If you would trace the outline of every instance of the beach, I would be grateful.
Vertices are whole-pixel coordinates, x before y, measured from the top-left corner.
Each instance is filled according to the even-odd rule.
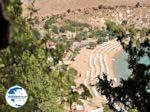
[[[80,54],[77,55],[76,60],[76,61],[71,62],[71,64],[70,66],[74,68],[78,71],[78,74],[75,81],[76,81],[77,86],[81,85],[79,84],[84,84],[90,91],[93,97],[91,100],[92,103],[86,102],[89,106],[90,108],[94,109],[98,106],[103,105],[103,104],[106,100],[105,98],[100,95],[99,94],[97,91],[95,86],[91,86],[91,85],[96,83],[96,77],[98,76],[102,77],[103,73],[106,73],[109,79],[113,79],[114,80],[116,79],[115,74],[114,63],[116,59],[115,57],[120,54],[123,50],[122,47],[118,41],[112,40],[113,41],[109,41],[97,46],[95,49],[91,50],[85,48],[81,49]],[[100,102],[98,101],[101,100]],[[101,101],[101,105],[100,103]],[[82,76],[79,76],[80,75]]]

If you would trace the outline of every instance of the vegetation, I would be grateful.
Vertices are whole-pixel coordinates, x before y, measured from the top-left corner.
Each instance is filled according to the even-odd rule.
[[[49,18],[45,18],[46,22],[45,20],[44,27],[46,29],[50,29],[51,25],[54,25],[52,24],[56,23],[56,17],[52,16],[54,17]]]
[[[94,42],[90,42],[89,45],[89,49],[94,49],[96,47],[96,43]]]
[[[150,75],[149,71],[150,69],[150,65],[145,64],[140,62],[140,61],[143,57],[147,57],[150,58],[150,51],[149,53],[150,47],[150,43],[149,38],[150,34],[149,29],[145,28],[141,30],[137,29],[132,26],[126,27],[128,26],[123,26],[117,25],[111,22],[108,24],[107,22],[108,27],[108,31],[109,29],[113,34],[113,35],[117,37],[118,41],[120,41],[124,49],[128,54],[128,60],[129,66],[127,67],[132,70],[132,74],[130,76],[127,80],[121,79],[120,81],[120,85],[116,87],[113,86],[113,80],[109,81],[106,74],[105,73],[103,78],[102,80],[99,76],[99,81],[97,84],[97,88],[101,93],[101,94],[105,95],[108,101],[108,104],[110,108],[116,111],[120,111],[115,108],[114,104],[122,104],[122,109],[123,111],[125,107],[128,111],[137,111],[133,109],[136,109],[141,112],[148,112],[149,110],[150,98],[150,94],[149,90],[150,86]],[[130,35],[130,39],[128,43],[124,40],[129,38]],[[124,29],[125,27],[126,31],[125,33]],[[138,37],[139,34],[142,37]]]
[[[117,25],[115,22],[109,21],[106,22],[107,30],[107,31],[109,35],[111,38],[109,39],[113,39],[119,36],[123,37],[124,35],[122,34],[125,34],[125,27],[124,29],[123,25]]]
[[[68,74],[70,74],[74,76],[77,75],[77,70],[76,70],[73,68],[69,68],[68,70]]]
[[[90,25],[86,23],[83,23],[75,21],[68,20],[65,22],[73,27],[90,27]]]
[[[72,108],[72,104],[75,102],[83,104],[79,99],[80,98],[86,99],[88,97],[92,97],[89,90],[85,85],[81,85],[84,91],[81,96],[78,94],[74,80],[74,77],[78,72],[74,69],[59,63],[62,62],[63,58],[70,49],[72,41],[65,38],[53,38],[51,34],[59,34],[59,31],[63,33],[67,31],[73,32],[77,32],[76,41],[81,41],[86,39],[87,34],[86,30],[84,33],[84,28],[89,28],[89,24],[68,20],[64,26],[58,27],[55,25],[56,21],[56,17],[46,18],[43,25],[44,32],[41,33],[38,28],[40,22],[38,18],[33,15],[37,12],[37,9],[34,9],[34,0],[30,9],[31,11],[30,16],[25,18],[21,17],[22,11],[21,4],[23,3],[19,0],[6,1],[6,9],[8,14],[12,21],[12,41],[9,47],[0,51],[0,111],[3,112],[17,112],[15,111],[24,112],[40,111],[45,112],[63,112],[65,106]],[[133,71],[130,77],[126,80],[121,79],[119,86],[115,87],[113,85],[113,80],[109,81],[105,73],[103,79],[98,78],[97,88],[102,94],[106,96],[108,103],[104,108],[104,112],[110,112],[110,109],[117,111],[114,104],[122,104],[124,110],[124,106],[130,112],[149,112],[150,96],[150,72],[149,74],[150,65],[146,65],[140,62],[141,58],[145,56],[150,57],[150,43],[149,39],[150,33],[150,29],[145,28],[141,30],[137,29],[133,26],[128,27],[124,25],[118,25],[113,22],[109,21],[106,23],[108,32],[97,30],[91,32],[92,37],[94,37],[98,40],[98,44],[106,41],[107,32],[111,38],[112,39],[117,37],[118,41],[120,41],[125,51],[129,54],[128,57],[129,68]],[[5,94],[8,88],[17,84],[21,86],[26,89],[29,96],[28,100],[26,105],[21,108],[17,109],[8,106],[5,100]],[[50,49],[46,47],[48,42],[52,42],[55,43],[56,49]],[[96,43],[89,43],[90,48],[96,47]],[[75,49],[73,53],[73,58],[75,57],[79,49]],[[124,42],[124,39],[128,39],[130,37],[129,43]],[[47,61],[50,56],[53,60],[49,62]],[[138,35],[141,38],[137,38]]]
[[[59,28],[57,26],[53,25],[50,27],[53,33],[58,34],[59,34]]]
[[[72,52],[71,59],[73,62],[77,54],[79,54],[80,49],[76,49],[78,48],[74,49]]]
[[[107,41],[106,36],[105,38],[103,37],[98,37],[97,42],[98,44],[102,44],[102,43]]]
[[[60,43],[56,45],[56,49],[50,49],[43,47],[43,43],[45,46],[48,41],[58,42],[56,40],[51,38],[49,30],[51,26],[55,21],[55,18],[47,20],[44,25],[45,31],[42,35],[38,29],[34,29],[37,24],[37,17],[35,23],[35,18],[32,11],[37,12],[32,9],[30,16],[25,19],[21,16],[22,12],[20,0],[14,0],[12,1],[7,1],[6,8],[8,14],[12,20],[12,33],[13,31],[12,41],[11,45],[7,48],[0,51],[0,109],[1,112],[17,112],[15,111],[23,112],[40,111],[44,111],[53,112],[51,111],[59,112],[63,112],[66,104],[69,106],[74,102],[78,100],[79,96],[77,92],[72,92],[71,86],[75,86],[74,80],[74,76],[77,72],[75,70],[62,66],[58,64],[62,59],[71,44],[67,45],[68,41],[64,39],[60,40],[59,39]],[[8,89],[12,86],[16,85],[16,84],[21,86],[26,89],[29,96],[27,103],[21,108],[17,109],[11,108],[13,107],[8,106],[5,100],[5,94]],[[47,57],[52,57],[54,61],[47,63],[47,62]]]
[[[91,97],[92,99],[92,96],[88,88],[83,84],[82,85],[81,83],[80,88],[83,88],[84,92],[82,92],[81,97],[84,99],[88,98],[86,97]]]
[[[70,25],[67,25],[60,27],[60,32],[64,33],[64,32],[68,31],[73,32],[75,32],[75,28]]]
[[[100,44],[107,41],[106,36],[107,38],[107,32],[100,30],[93,31],[93,30],[89,32],[92,33],[88,36],[91,38],[96,38],[97,39],[97,43]]]
[[[135,109],[130,109],[129,112],[139,112]]]
[[[107,104],[106,106],[105,104],[104,108],[104,112],[112,112],[112,111]]]
[[[87,36],[86,32],[81,32],[77,34],[75,38],[76,41],[81,42],[81,41],[86,39],[86,34]]]

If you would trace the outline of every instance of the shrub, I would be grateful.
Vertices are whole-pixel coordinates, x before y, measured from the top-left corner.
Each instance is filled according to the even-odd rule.
[[[65,22],[73,27],[89,27],[90,25],[86,23],[82,23],[77,21],[68,20]]]
[[[110,36],[117,36],[115,37],[121,36],[125,34],[125,31],[122,25],[118,25],[115,23],[111,21],[108,21],[106,22],[107,30]]]
[[[138,31],[137,30],[134,26],[131,26],[129,29],[130,34],[131,36],[135,36],[136,35]]]
[[[70,25],[64,25],[66,26],[62,26],[60,29],[60,32],[64,33],[66,31],[75,32],[75,28],[74,28]]]
[[[99,30],[95,32],[95,36],[97,37],[101,36],[99,37],[106,37],[107,35],[107,33],[103,31]]]
[[[87,33],[85,32],[81,32],[77,34],[75,38],[76,41],[81,42],[81,40],[85,40],[86,38]]]
[[[104,37],[98,37],[97,39],[97,43],[100,44],[107,41],[108,40]]]
[[[73,68],[69,68],[68,73],[69,74],[73,75],[73,76],[77,75],[77,70]]]
[[[59,32],[58,27],[54,25],[52,25],[51,28],[52,32],[54,32],[56,34],[60,33]]]
[[[83,91],[81,95],[83,99],[86,99],[88,97],[92,98],[92,96],[88,88],[83,84],[81,84],[80,87],[83,88],[84,92]]]
[[[135,109],[130,109],[129,112],[139,112]]]
[[[89,45],[89,49],[94,49],[96,47],[96,43],[94,42],[90,42]]]
[[[45,29],[49,29],[50,28],[52,24],[56,23],[56,17],[50,17],[52,18],[48,18],[45,22],[44,27]]]

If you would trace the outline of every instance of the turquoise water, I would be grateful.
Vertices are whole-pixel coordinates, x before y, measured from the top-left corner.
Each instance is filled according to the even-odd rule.
[[[127,61],[126,61],[128,56],[127,53],[123,52],[121,54],[116,57],[115,65],[114,69],[115,67],[115,75],[118,80],[121,78],[126,79],[129,77],[132,72],[133,71],[128,69],[128,65]]]
[[[116,57],[115,66],[114,64],[116,78],[119,80],[121,78],[126,79],[131,75],[132,71],[133,70],[128,69],[128,64],[126,60],[127,60],[128,56],[128,54],[124,52],[121,53],[121,54]],[[140,64],[141,63],[148,65],[150,64],[150,62],[149,58],[145,56],[146,57],[144,57],[140,60]]]

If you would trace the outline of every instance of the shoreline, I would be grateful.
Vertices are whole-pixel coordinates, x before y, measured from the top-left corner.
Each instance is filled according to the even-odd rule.
[[[80,54],[77,55],[76,60],[71,62],[70,66],[74,68],[78,71],[78,75],[76,76],[75,81],[78,88],[80,84],[82,84],[86,85],[89,89],[93,96],[92,100],[90,101],[94,103],[90,103],[89,101],[85,101],[88,106],[88,108],[95,109],[96,109],[96,107],[101,105],[102,106],[106,100],[101,97],[103,96],[98,95],[97,96],[98,92],[94,90],[96,90],[95,85],[94,87],[90,86],[91,81],[92,82],[95,82],[95,80],[98,75],[103,76],[101,75],[103,72],[105,73],[112,79],[116,78],[115,73],[115,68],[114,64],[115,64],[113,60],[114,58],[116,61],[116,56],[121,55],[119,54],[123,51],[122,47],[119,42],[115,41],[116,40],[113,40],[109,41],[97,46],[95,49],[91,50],[84,48],[81,49]],[[110,74],[108,74],[104,71],[109,71]],[[101,101],[101,104],[98,102]]]
[[[111,52],[108,57],[108,63],[107,61],[109,68],[110,70],[111,68],[112,78],[116,78],[116,74],[115,65],[115,61],[117,60],[117,56],[119,56],[123,51],[122,46],[120,49],[120,47],[116,49]]]

